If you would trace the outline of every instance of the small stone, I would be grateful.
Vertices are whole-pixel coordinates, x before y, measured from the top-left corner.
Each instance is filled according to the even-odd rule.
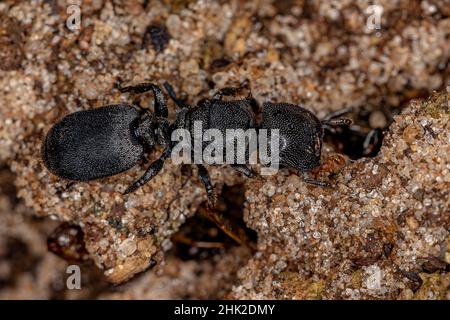
[[[415,230],[419,227],[419,223],[417,221],[414,217],[406,217],[406,222],[408,226],[411,230]]]
[[[377,111],[372,112],[369,118],[369,123],[370,127],[375,129],[378,128],[382,129],[386,127],[387,123],[387,121],[386,117],[383,112],[377,110]]]
[[[170,35],[166,26],[158,24],[153,24],[148,26],[145,32],[143,39],[142,48],[146,48],[150,42],[157,53],[163,52],[169,43]]]
[[[0,14],[0,69],[6,71],[15,70],[19,68],[24,57],[24,38],[22,32],[23,28],[17,20],[7,17]]]
[[[199,73],[199,66],[196,60],[192,59],[189,60],[181,63],[179,68],[180,74],[180,76],[184,78],[188,78],[190,76],[195,75]]]
[[[230,56],[236,55],[241,56],[246,52],[247,48],[246,43],[246,39],[251,29],[251,22],[250,18],[246,15],[241,17],[236,18],[230,27],[226,36],[225,39],[224,45],[226,53]]]
[[[366,285],[369,290],[379,290],[381,287],[382,273],[380,267],[376,266],[372,266],[365,272],[369,275],[368,276],[366,280]]]
[[[126,256],[130,256],[131,255],[136,251],[137,247],[135,241],[129,238],[127,238],[120,244],[119,249],[122,254]]]
[[[417,138],[419,135],[423,134],[423,129],[420,127],[416,125],[413,124],[406,127],[403,132],[403,139],[409,144],[413,143]]]
[[[448,264],[450,264],[450,252],[446,252],[444,255],[444,261]]]

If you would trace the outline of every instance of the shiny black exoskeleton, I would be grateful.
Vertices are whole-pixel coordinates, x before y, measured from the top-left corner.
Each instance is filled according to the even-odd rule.
[[[152,90],[154,95],[155,112],[126,104],[111,105],[89,110],[76,112],[68,115],[54,125],[47,134],[42,147],[42,157],[45,165],[51,172],[60,177],[76,181],[87,181],[110,176],[123,172],[136,165],[139,160],[143,157],[145,149],[150,150],[157,144],[164,146],[165,150],[160,159],[152,163],[144,175],[127,189],[126,193],[133,191],[156,175],[162,167],[165,159],[170,156],[170,135],[167,106],[163,94],[158,86],[147,83],[140,85],[122,88],[121,92],[130,92],[141,93]]]
[[[222,97],[235,95],[241,88],[225,88],[220,90],[210,99],[200,100],[196,106],[189,106],[177,98],[172,87],[167,82],[163,85],[172,99],[179,108],[176,121],[170,126],[167,119],[168,113],[166,102],[160,88],[156,85],[148,83],[122,88],[122,92],[142,93],[152,89],[154,96],[155,113],[126,104],[106,106],[96,109],[77,112],[70,114],[54,125],[47,134],[43,144],[43,160],[48,169],[57,176],[75,181],[86,181],[114,175],[130,169],[143,157],[144,149],[151,149],[157,144],[163,145],[164,151],[160,158],[153,162],[142,176],[127,189],[125,193],[132,192],[153,178],[161,169],[165,160],[171,155],[173,144],[170,139],[172,131],[179,128],[194,132],[194,121],[201,121],[203,134],[207,129],[218,129],[225,135],[225,129],[279,129],[279,165],[305,172],[320,165],[320,159],[324,127],[349,124],[347,119],[333,119],[341,114],[333,115],[321,121],[311,112],[299,106],[283,103],[264,103],[262,110],[262,121],[257,125],[252,109],[257,103],[251,96],[240,100],[224,101]],[[207,169],[203,164],[196,164],[199,176],[206,189],[210,204],[214,204],[215,197]],[[254,176],[253,172],[246,164],[231,164],[233,168],[250,178]],[[306,180],[312,183],[324,185],[321,181]]]
[[[208,129],[217,129],[221,131],[222,136],[226,136],[226,129],[238,129],[247,130],[255,127],[255,117],[252,110],[252,104],[256,102],[250,97],[240,100],[224,101],[223,97],[228,96],[232,96],[239,92],[241,88],[226,87],[216,92],[211,99],[203,99],[198,102],[196,106],[190,106],[178,99],[172,87],[166,82],[164,86],[169,95],[180,109],[177,114],[177,118],[171,129],[187,129],[191,134],[191,145],[194,145],[194,122],[199,121],[202,125],[202,137]],[[207,168],[202,164],[196,164],[198,171],[199,177],[205,187],[210,204],[215,203],[215,197]],[[248,177],[254,177],[253,171],[244,164],[235,163],[230,165],[234,169]],[[204,143],[202,149],[207,145]],[[226,142],[224,140],[224,150]],[[235,161],[237,156],[235,155]]]

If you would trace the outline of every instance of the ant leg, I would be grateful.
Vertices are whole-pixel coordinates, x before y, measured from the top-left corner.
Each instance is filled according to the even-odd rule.
[[[222,100],[223,97],[228,96],[233,96],[235,95],[244,89],[249,87],[249,83],[248,80],[246,80],[240,84],[239,87],[227,87],[220,89],[213,95],[212,100]],[[248,95],[251,97],[251,94]]]
[[[322,121],[325,121],[340,117],[341,116],[345,114],[349,113],[353,111],[353,109],[352,107],[348,107],[337,111],[333,112],[330,113],[323,118]]]
[[[76,181],[69,181],[64,187],[64,189],[68,189],[72,187],[72,186],[76,184]]]
[[[321,121],[322,125],[323,128],[327,130],[333,134],[337,134],[335,133],[337,132],[335,128],[340,126],[343,127],[349,127],[351,126],[353,122],[351,119],[345,118],[339,118],[341,119],[337,119],[323,120]]]
[[[130,193],[134,191],[149,181],[155,176],[157,175],[162,168],[165,160],[169,157],[171,153],[171,149],[170,148],[166,148],[164,152],[160,158],[153,162],[142,176],[125,190],[124,194],[126,194]]]
[[[372,129],[366,136],[363,143],[363,155],[367,156],[371,154],[379,145],[382,139],[382,130],[380,129]]]
[[[177,98],[176,94],[172,86],[166,81],[163,84],[163,85],[169,96],[174,102],[177,106],[183,109],[185,108],[189,108],[189,107],[184,101]]]
[[[158,124],[158,126],[156,130],[156,136],[158,143],[166,149],[167,148],[171,148],[172,144],[171,143],[170,130],[170,126],[167,120],[160,120]]]
[[[210,180],[209,174],[205,166],[201,165],[202,164],[197,164],[198,172],[199,177],[204,186],[205,187],[208,199],[208,203],[211,208],[214,208],[217,198],[217,197],[214,193],[214,189]]]
[[[313,185],[322,187],[327,188],[331,187],[331,184],[327,182],[318,180],[311,179],[305,178],[302,180],[307,183]]]
[[[151,90],[155,87],[159,89],[160,88],[156,85],[152,83],[146,82],[142,82],[144,83],[139,83],[135,85],[127,86],[123,87],[119,87],[119,91],[122,93],[130,92],[135,94],[144,93]]]
[[[166,102],[163,94],[160,88],[156,85],[152,83],[141,83],[132,86],[128,86],[119,88],[121,93],[129,92],[134,93],[144,93],[151,90],[154,95],[154,100],[155,112],[156,116],[161,117],[168,118],[168,111]]]
[[[321,122],[324,128],[334,133],[336,132],[334,128],[332,127],[341,126],[349,126],[353,123],[351,119],[346,118],[342,118],[336,119],[342,115],[351,112],[353,109],[350,107],[348,107],[328,114],[325,118],[321,120]]]
[[[156,132],[157,139],[159,144],[166,148],[160,158],[153,162],[146,171],[143,176],[133,183],[130,187],[126,189],[125,194],[132,192],[150,180],[161,170],[165,160],[171,155],[171,147],[172,147],[170,138],[169,129],[170,129],[167,120],[161,120],[157,129]],[[150,147],[154,144],[150,143],[149,145]]]
[[[208,248],[206,249],[215,248],[224,248],[224,243],[219,242],[205,241],[196,241],[181,234],[177,233],[172,237],[172,241],[191,246],[191,247],[200,248]]]
[[[238,172],[239,172],[247,177],[251,178],[255,177],[255,174],[250,168],[243,164],[231,164],[230,166]]]
[[[240,225],[236,223],[232,220],[225,217],[217,210],[208,208],[200,207],[199,210],[199,214],[209,219],[213,223],[221,230],[232,239],[238,243],[239,245],[243,245],[249,247],[252,251],[256,250],[256,248],[247,235],[244,229]]]
[[[262,113],[262,110],[260,105],[256,99],[252,96],[251,92],[249,92],[249,95],[245,98],[248,102],[254,114],[257,114]]]
[[[352,124],[353,123],[351,119],[345,118],[338,118],[340,119],[336,119],[322,120],[322,125],[327,126],[348,126]]]
[[[240,88],[232,87],[226,87],[219,90],[213,95],[212,99],[215,100],[223,100],[221,99],[225,96],[233,96],[237,94],[239,92]]]

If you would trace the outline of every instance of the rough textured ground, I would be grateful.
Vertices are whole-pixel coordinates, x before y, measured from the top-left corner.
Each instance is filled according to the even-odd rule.
[[[371,159],[361,159],[345,167],[338,176],[333,189],[320,189],[305,185],[297,175],[286,172],[259,183],[249,183],[246,195],[247,202],[244,218],[249,227],[257,231],[259,238],[258,247],[259,251],[239,273],[239,284],[233,288],[233,298],[303,298],[308,297],[334,299],[353,298],[446,298],[450,277],[448,270],[449,256],[450,200],[448,194],[450,184],[449,97],[447,93],[441,93],[424,102],[415,101],[394,119],[378,156]]]
[[[337,188],[324,190],[307,186],[295,175],[284,171],[266,180],[248,181],[244,220],[258,235],[258,250],[247,264],[248,250],[234,248],[216,256],[232,265],[229,271],[216,261],[183,261],[171,255],[164,265],[163,256],[172,246],[171,237],[206,198],[199,180],[168,162],[154,180],[133,194],[124,196],[120,193],[147,167],[144,163],[124,174],[95,182],[71,184],[50,174],[40,161],[40,140],[56,120],[71,112],[138,98],[119,94],[115,86],[149,80],[159,83],[168,80],[191,102],[212,94],[216,89],[249,80],[253,95],[260,101],[282,101],[305,104],[320,116],[345,107],[370,114],[366,129],[386,126],[410,98],[424,97],[449,85],[450,25],[448,1],[378,1],[384,8],[379,34],[366,28],[368,1],[175,1],[149,1],[146,7],[138,0],[122,1],[83,1],[81,30],[71,31],[65,27],[67,2],[63,1],[0,2],[0,163],[13,174],[15,188],[2,198],[5,203],[1,212],[0,291],[2,296],[39,297],[77,297],[76,293],[54,289],[54,277],[64,277],[66,262],[45,251],[46,238],[56,226],[53,220],[70,222],[81,227],[88,256],[92,263],[84,268],[97,280],[96,265],[110,282],[121,283],[156,264],[156,268],[134,279],[124,287],[114,290],[103,284],[80,295],[86,297],[165,297],[306,298],[445,298],[448,285],[449,171],[448,100],[445,91],[427,102],[414,102],[394,121],[378,157],[349,163],[334,179]],[[211,174],[217,189],[246,181],[228,168],[211,168]],[[160,46],[143,40],[148,25],[165,25],[170,40]],[[11,257],[9,241],[17,241],[24,252],[23,259]],[[24,265],[24,260],[34,261],[12,276],[14,265]],[[152,102],[149,94],[141,99],[142,106]],[[222,292],[210,282],[224,281]],[[159,154],[155,152],[148,156],[153,161]],[[330,145],[324,156],[333,152]]]

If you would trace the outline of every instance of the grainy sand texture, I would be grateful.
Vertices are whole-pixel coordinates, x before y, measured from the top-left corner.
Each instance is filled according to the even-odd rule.
[[[450,68],[450,2],[446,0],[313,1],[307,0],[267,1],[152,0],[16,1],[0,1],[0,298],[120,299],[203,298],[260,299],[450,299],[450,124],[449,120]],[[227,166],[208,167],[219,198],[220,222],[237,225],[233,232],[243,234],[237,241],[205,217],[206,194],[194,168],[173,164],[169,158],[158,176],[132,194],[122,193],[162,151],[159,147],[147,155],[148,160],[122,174],[94,181],[71,183],[48,172],[41,160],[41,140],[54,123],[69,113],[120,102],[137,103],[145,107],[153,105],[152,94],[121,94],[117,87],[147,81],[161,85],[168,80],[182,99],[192,104],[226,86],[237,86],[247,79],[252,95],[259,102],[286,102],[304,106],[321,118],[331,112],[351,107],[352,127],[326,135],[321,162],[331,164],[308,174],[312,178],[327,179],[333,188],[322,188],[304,183],[303,176],[283,168],[276,175],[247,179]],[[68,290],[66,267],[74,264],[81,267],[82,290]],[[375,3],[383,12],[376,21],[369,7]],[[367,134],[377,134],[373,149],[368,151]],[[169,101],[170,122],[175,119],[176,106]],[[72,19],[78,8],[81,14],[79,21]],[[336,167],[331,159],[341,159]]]

